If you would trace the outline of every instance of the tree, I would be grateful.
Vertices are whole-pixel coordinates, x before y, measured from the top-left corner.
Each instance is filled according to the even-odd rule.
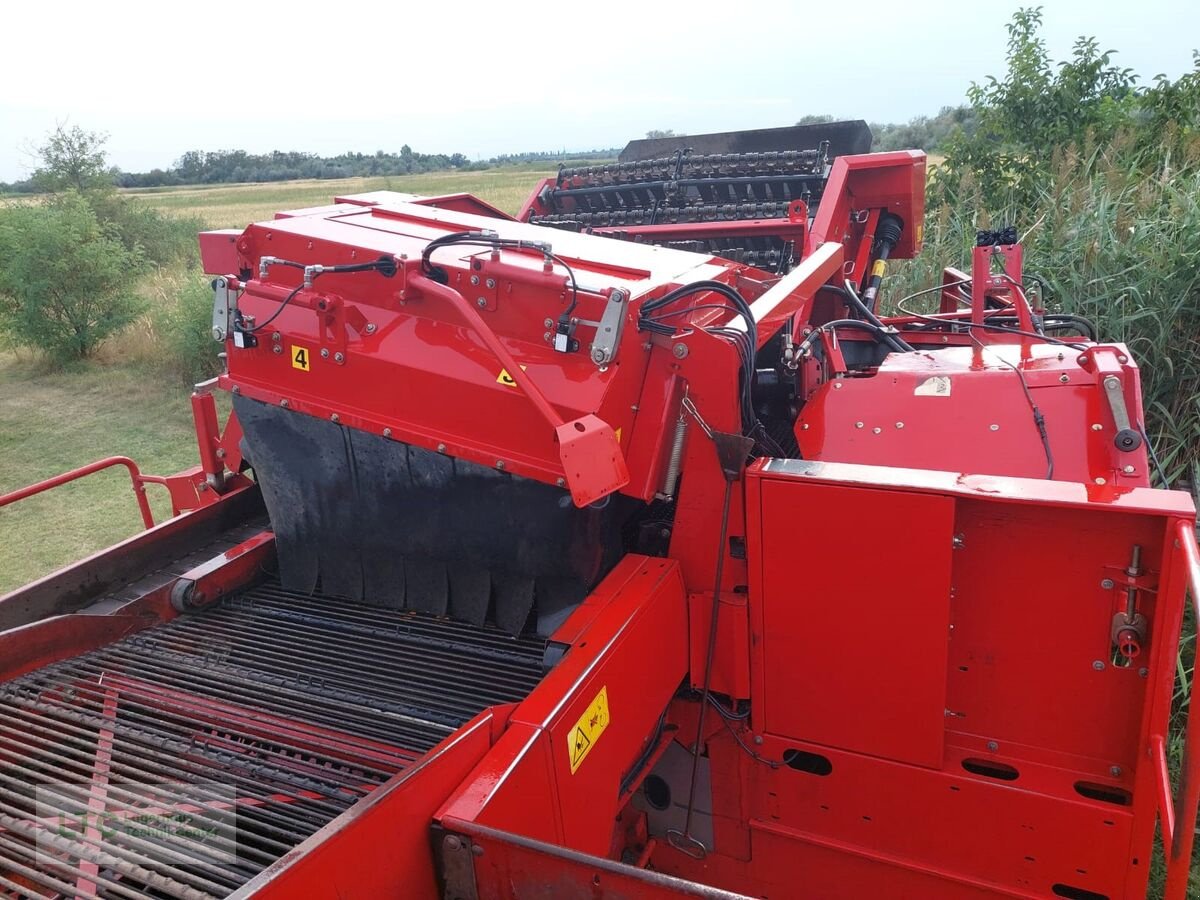
[[[128,249],[109,226],[102,225],[89,203],[73,190],[41,204],[22,204],[0,209],[0,327],[14,344],[40,349],[59,362],[89,356],[104,339],[133,321],[143,308],[134,287],[145,262],[140,249]]]
[[[1118,132],[1133,127],[1140,100],[1132,71],[1112,64],[1113,51],[1101,52],[1094,38],[1078,38],[1070,59],[1055,65],[1041,36],[1042,13],[1040,8],[1019,8],[1008,27],[1007,73],[972,84],[967,94],[978,125],[971,134],[961,130],[946,143],[947,160],[938,185],[952,200],[968,173],[989,207],[1030,208],[1051,182],[1053,156],[1068,147],[1111,144]]]
[[[108,137],[103,133],[85,131],[77,125],[69,128],[61,124],[47,136],[46,142],[36,151],[42,165],[35,170],[32,181],[42,190],[48,192],[74,190],[84,194],[96,190],[113,189],[115,175],[108,169],[104,147]]]
[[[657,129],[653,129],[646,132],[646,139],[656,139],[676,137],[681,137],[686,136],[681,132],[676,132],[670,129],[661,130]]]

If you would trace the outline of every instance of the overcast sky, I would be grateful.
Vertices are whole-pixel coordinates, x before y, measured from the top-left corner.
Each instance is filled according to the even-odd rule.
[[[509,152],[618,146],[654,127],[693,133],[791,124],[807,112],[897,122],[962,101],[969,82],[1002,72],[1007,22],[1019,2],[857,0],[853,3],[617,0],[475,4],[458,0],[257,3],[250,0],[193,3],[111,1],[98,3],[8,2],[0,13],[0,181],[26,177],[32,165],[28,149],[60,121],[108,133],[110,161],[129,172],[168,166],[188,149],[300,150],[318,152],[397,150],[404,142],[421,152],[462,152],[473,158]],[[1140,0],[1134,4],[1088,0],[1046,0],[1044,34],[1054,58],[1063,59],[1079,34],[1094,35],[1146,82],[1159,72],[1175,78],[1191,67],[1191,50],[1200,44],[1193,0]]]

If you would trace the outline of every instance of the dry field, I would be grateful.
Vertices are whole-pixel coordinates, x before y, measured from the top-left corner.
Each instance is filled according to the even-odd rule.
[[[171,214],[200,216],[210,228],[241,227],[251,222],[272,218],[276,211],[325,204],[336,196],[382,190],[427,195],[463,192],[473,193],[503,210],[515,214],[541,178],[552,175],[553,171],[515,166],[475,172],[441,172],[417,175],[325,180],[307,180],[254,184],[198,186],[164,189],[139,189],[126,192]]]

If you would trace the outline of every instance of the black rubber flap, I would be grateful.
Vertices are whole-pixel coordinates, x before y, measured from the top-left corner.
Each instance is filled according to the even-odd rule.
[[[580,602],[620,556],[619,524],[627,505],[622,498],[607,498],[601,506],[577,509],[565,490],[236,395],[233,403],[245,434],[245,451],[261,487],[277,539],[281,578],[286,589],[310,593],[316,590],[358,601],[452,616],[477,624],[490,619],[513,634],[532,627],[536,617],[560,619],[562,610]]]

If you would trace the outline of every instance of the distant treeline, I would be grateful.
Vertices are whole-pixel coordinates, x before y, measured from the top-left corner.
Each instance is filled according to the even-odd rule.
[[[139,173],[110,169],[114,185],[125,188],[143,188],[214,184],[400,175],[452,170],[479,170],[503,166],[538,163],[550,167],[587,160],[616,158],[620,147],[577,152],[549,151],[503,154],[482,160],[470,160],[463,153],[431,154],[416,152],[406,143],[399,152],[347,153],[329,157],[294,151],[274,151],[257,155],[241,150],[187,151],[171,167]],[[935,116],[918,116],[906,123],[871,123],[875,150],[916,149],[938,152],[949,137],[957,132],[974,133],[975,115],[970,106],[945,107]],[[41,193],[42,187],[32,178],[9,184],[0,182],[0,193]],[[804,117],[798,125],[834,121],[831,115],[813,115]],[[648,137],[676,135],[670,130],[648,132]]]
[[[331,179],[372,176],[390,176],[451,170],[478,170],[502,166],[536,163],[551,166],[572,161],[615,157],[620,151],[616,148],[567,153],[550,151],[504,154],[484,160],[471,161],[463,154],[429,154],[417,152],[406,144],[398,152],[346,153],[326,158],[312,153],[276,151],[257,155],[240,150],[208,151],[187,151],[171,167],[142,173],[125,172],[115,168],[111,170],[113,183],[119,187],[134,188],[230,183],[267,182],[301,179]],[[39,193],[43,189],[34,178],[9,184],[0,182],[0,193]]]
[[[956,134],[973,135],[977,126],[977,112],[969,105],[944,106],[935,116],[919,115],[904,123],[868,123],[873,136],[872,150],[877,152],[895,150],[916,149],[937,153],[944,151],[949,142]],[[833,115],[806,115],[797,124],[801,125],[816,124],[836,121]]]

